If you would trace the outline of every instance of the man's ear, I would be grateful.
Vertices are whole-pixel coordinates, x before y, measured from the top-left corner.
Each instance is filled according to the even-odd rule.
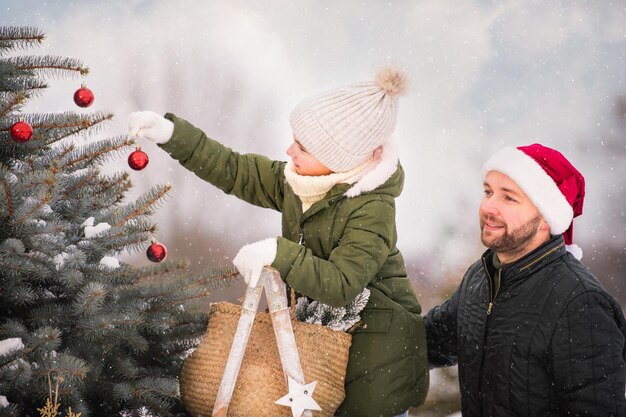
[[[545,219],[542,216],[541,222],[539,228],[540,231],[548,231],[549,233],[550,227]]]

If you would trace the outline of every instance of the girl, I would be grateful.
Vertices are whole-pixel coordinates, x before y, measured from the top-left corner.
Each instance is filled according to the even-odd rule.
[[[421,309],[407,276],[403,258],[396,246],[395,201],[403,188],[404,172],[390,143],[398,109],[398,97],[405,89],[406,81],[403,74],[392,68],[385,68],[377,73],[374,81],[358,83],[304,100],[292,112],[290,120],[293,131],[293,141],[287,150],[290,162],[273,161],[256,154],[240,154],[207,137],[201,130],[171,113],[161,116],[152,112],[136,112],[129,116],[129,135],[146,138],[155,142],[186,168],[224,191],[252,204],[282,212],[282,235],[244,246],[233,261],[249,285],[255,285],[264,265],[268,265],[278,270],[286,284],[310,298],[332,306],[346,306],[367,287],[370,291],[369,301],[361,314],[363,324],[354,331],[346,378],[346,399],[337,411],[338,416],[384,416],[405,415],[409,407],[422,405],[428,389],[428,373],[424,324],[420,315]]]

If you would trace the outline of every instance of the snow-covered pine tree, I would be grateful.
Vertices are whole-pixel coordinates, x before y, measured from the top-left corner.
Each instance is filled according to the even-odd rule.
[[[166,263],[144,268],[137,268],[117,260],[116,255],[128,250],[144,250],[156,229],[148,218],[168,191],[169,186],[156,186],[135,201],[125,202],[124,197],[131,185],[127,173],[103,175],[98,168],[108,157],[130,149],[132,142],[123,136],[93,141],[93,134],[113,116],[106,112],[69,111],[59,114],[35,114],[25,112],[25,105],[46,90],[46,78],[85,75],[88,70],[76,59],[48,56],[6,56],[11,53],[36,46],[44,39],[43,33],[31,27],[0,27],[0,342],[0,416],[38,416],[49,395],[49,385],[58,385],[59,411],[64,413],[68,407],[82,416],[150,415],[167,416],[181,412],[177,378],[184,353],[196,344],[206,327],[207,314],[189,309],[188,302],[206,297],[209,284],[223,274],[189,276],[183,263]],[[33,137],[21,144],[11,139],[10,128],[21,119],[33,127]],[[77,137],[89,138],[88,145],[78,146]]]

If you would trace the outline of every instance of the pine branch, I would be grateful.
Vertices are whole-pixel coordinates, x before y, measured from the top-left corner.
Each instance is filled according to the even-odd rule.
[[[61,287],[65,289],[66,294],[70,297],[73,296],[80,287],[80,286],[84,284],[84,277],[83,273],[79,270],[72,269],[70,270],[65,270],[60,272],[58,277],[58,281]]]
[[[40,160],[39,166],[47,165],[55,154],[49,153],[50,145],[74,135],[89,133],[95,134],[103,127],[103,123],[113,118],[113,113],[97,112],[90,114],[82,114],[71,112],[57,114],[22,114],[18,117],[10,117],[0,118],[0,138],[5,135],[6,139],[0,148],[0,160],[11,158],[22,158],[26,156],[30,156],[26,162],[34,166]],[[33,128],[33,138],[28,142],[19,144],[9,139],[9,132],[12,125],[19,120],[23,120],[29,123]],[[120,142],[119,138],[108,139],[114,142]],[[132,144],[131,140],[127,140],[128,146]],[[85,161],[86,163],[94,159]]]
[[[85,213],[102,212],[112,212],[116,210],[119,203],[123,200],[125,193],[131,186],[127,173],[117,174],[110,179],[98,177],[97,182],[90,187],[76,190],[71,196],[71,199],[63,199],[57,200],[54,204],[55,208],[63,218],[69,221],[85,221]],[[112,222],[107,219],[103,218],[102,221]]]
[[[116,357],[112,359],[112,364],[111,366],[113,375],[114,375],[121,379],[128,380],[136,378],[139,374],[140,370],[135,361],[134,358],[124,357]]]
[[[186,260],[178,260],[174,261],[167,261],[161,264],[155,265],[143,266],[139,271],[140,276],[139,281],[156,278],[165,275],[185,270],[189,267],[190,263]]]
[[[23,390],[29,381],[24,376],[24,374],[30,375],[32,367],[28,361],[28,356],[33,350],[26,348],[20,351],[19,356],[15,360],[4,365],[0,366],[0,392],[5,393],[11,389]],[[4,416],[1,412],[0,416]],[[17,415],[11,415],[14,417]]]
[[[15,311],[12,311],[14,314],[22,310],[26,307],[34,304],[37,300],[37,294],[33,288],[29,285],[23,284],[11,284],[11,292],[0,293],[0,300],[2,300],[3,304],[12,306]],[[7,272],[16,275],[24,272],[25,271],[15,267],[11,270],[7,270]],[[6,263],[0,259],[0,267],[4,267]]]
[[[43,197],[38,199],[38,203],[31,206],[33,207],[12,223],[13,227],[20,227],[23,223],[32,218],[34,214],[45,206],[51,201],[52,197],[52,191],[50,186],[50,188]]]
[[[194,314],[196,319],[192,322],[188,321],[180,323],[176,327],[171,329],[171,338],[161,338],[158,345],[153,345],[154,351],[161,352],[167,352],[169,357],[173,354],[179,355],[183,357],[188,355],[190,349],[194,349],[200,342],[204,333],[206,332],[207,325],[209,318],[208,313],[199,312]]]
[[[35,150],[43,150],[46,146],[54,143],[71,136],[80,134],[87,131],[91,134],[96,134],[103,123],[113,118],[113,113],[97,112],[88,115],[70,112],[58,114],[48,114],[41,116],[35,116],[32,125],[36,133],[35,138],[39,137],[43,137],[45,144]]]
[[[64,232],[68,225],[63,224],[58,221],[53,221],[42,224],[39,222],[28,223],[22,226],[23,230],[19,230],[24,236],[25,243],[30,247],[37,247],[39,252],[45,253],[47,255],[52,258],[67,246]]]
[[[91,187],[91,195],[96,197],[89,206],[89,210],[92,211],[99,210],[103,208],[110,208],[118,205],[123,199],[126,192],[130,189],[132,185],[127,172],[123,172],[112,177],[99,178],[98,182]],[[80,196],[78,196],[74,199],[80,200]]]
[[[118,233],[112,234],[116,228],[112,227],[108,232],[101,236],[96,237],[89,240],[89,248],[98,254],[104,254],[113,252],[120,253],[124,250],[131,252],[135,250],[140,250],[145,244],[156,232],[157,226],[143,219],[135,218],[132,224],[127,224],[121,227]]]
[[[13,338],[15,337],[20,338],[24,341],[28,336],[28,330],[25,325],[21,322],[10,318],[0,324],[0,338],[4,339],[7,338]]]
[[[60,148],[60,151],[57,156],[59,158],[57,159],[62,159],[68,155],[68,154],[74,150],[75,150],[75,145],[76,144],[72,143],[71,144],[64,146]]]
[[[169,185],[155,187],[149,192],[140,197],[133,206],[137,207],[116,223],[114,227],[119,227],[134,218],[141,215],[147,215],[152,214],[151,208],[159,203],[171,189],[171,185]]]
[[[98,112],[91,114],[83,114],[71,112],[64,112],[66,113],[50,114],[46,114],[32,118],[25,114],[20,116],[26,120],[30,119],[34,121],[32,124],[34,129],[55,129],[74,128],[79,127],[83,128],[92,126],[103,121],[112,119],[113,115],[110,113]]]
[[[137,279],[137,271],[122,262],[119,268],[112,268],[104,267],[98,263],[89,263],[89,264],[82,266],[81,269],[85,276],[86,280],[92,282],[96,281],[106,284],[110,291],[114,291],[115,287],[119,285],[125,286],[130,285]],[[99,256],[97,257],[99,262]]]
[[[132,145],[133,141],[123,136],[118,136],[118,137],[92,144],[70,152],[67,160],[62,161],[58,168],[63,170],[70,169],[75,169],[105,162],[106,158],[123,149]]]
[[[171,276],[166,279],[158,279],[151,277],[149,281],[146,279],[137,281],[132,289],[136,291],[125,295],[136,297],[138,299],[145,300],[149,305],[146,311],[152,314],[159,313],[165,313],[171,310],[171,307],[175,307],[177,314],[182,313],[177,307],[199,299],[206,299],[210,294],[205,280],[201,278],[193,279],[189,279],[188,275],[177,274],[179,276]],[[229,279],[225,276],[220,276],[219,279]]]
[[[239,272],[235,266],[231,264],[212,269],[204,273],[198,278],[207,288],[212,289],[220,288],[225,286],[229,286],[233,281],[241,278]]]
[[[19,106],[27,99],[28,95],[24,92],[20,92],[11,94],[8,100],[2,102],[2,104],[0,107],[0,119],[4,117],[8,113],[11,111],[17,111]]]
[[[85,175],[81,175],[79,179],[75,182],[69,186],[65,188],[61,196],[61,199],[65,200],[69,199],[70,195],[75,191],[79,189],[87,188],[88,185],[92,185],[99,176],[100,172],[95,169],[89,169]]]
[[[53,167],[50,169],[39,169],[33,164],[29,165],[30,172],[26,172],[21,175],[20,181],[21,191],[32,192],[36,192],[36,190],[43,188],[50,190],[56,183],[56,173],[59,171]]]
[[[28,346],[31,347],[36,354],[55,351],[61,346],[62,340],[62,333],[60,329],[52,326],[45,325],[40,327],[35,328],[31,336],[28,340]]]
[[[112,177],[106,177],[102,179],[99,184],[101,188],[100,187],[99,193],[105,193],[110,190],[121,184],[124,186],[119,192],[124,192],[131,188],[132,184],[129,179],[129,175],[126,171],[121,174],[117,174]]]
[[[1,211],[0,214],[1,218],[6,219],[10,218],[13,214],[14,210],[13,199],[13,195],[10,184],[11,182],[15,182],[10,179],[9,175],[14,175],[9,172],[2,172],[3,175],[0,176],[0,186],[2,189],[4,195],[4,199],[0,203],[0,208],[4,209],[6,215],[2,216]]]
[[[157,336],[159,340],[159,344],[152,344],[151,349],[156,352],[169,350],[167,348],[163,348],[162,343],[166,343],[166,339],[163,335],[169,333],[172,335],[172,346],[178,346],[183,352],[188,345],[189,340],[197,341],[198,335],[203,333],[206,329],[209,313],[208,311],[199,312],[195,311],[187,311],[187,309],[178,307],[175,312],[171,314],[172,308],[169,311],[152,313],[148,312],[149,319],[146,323],[146,329],[150,331],[153,337]]]
[[[133,383],[126,383],[126,382],[115,384],[114,392],[115,392],[115,400],[123,403],[134,402],[140,399],[141,403],[132,406],[137,409],[144,407],[150,409],[159,416],[166,415],[170,415],[169,410],[171,404],[177,396],[178,392],[178,384],[174,381],[164,378],[144,378]]]
[[[17,76],[12,73],[8,75],[6,69],[9,65],[5,62],[0,61],[0,93],[17,93],[23,91],[29,93],[28,97],[39,95],[44,90],[48,88],[48,85],[42,80],[35,76],[29,77]],[[11,72],[13,71],[11,66]]]
[[[183,305],[196,300],[205,299],[211,295],[205,287],[197,284],[195,285],[190,285],[185,288],[181,289],[182,290],[200,289],[200,292],[195,292],[189,295],[184,295],[182,296],[178,295],[170,294],[161,298],[159,303],[155,303],[149,311],[152,313],[160,312],[164,311],[168,311],[172,305]]]
[[[22,27],[8,26],[6,27],[0,27],[0,55],[1,55],[16,49],[24,49],[41,44],[45,38],[44,33],[35,27]]]
[[[23,243],[19,239],[13,238],[4,240],[0,245],[0,271],[2,271],[1,279],[8,281],[3,282],[3,286],[8,285],[15,286],[11,293],[7,292],[6,296],[14,297],[25,296],[25,294],[20,294],[16,287],[24,282],[24,277],[28,277],[32,280],[45,280],[50,274],[47,265],[43,264],[41,257],[43,256],[38,252],[27,252]],[[24,291],[28,291],[27,287]]]
[[[41,361],[42,367],[33,371],[33,376],[37,378],[46,378],[49,373],[55,374],[63,377],[66,382],[71,383],[79,383],[84,379],[91,368],[85,361],[75,356],[63,353],[58,353],[55,355],[45,355]]]
[[[93,315],[101,310],[105,302],[105,298],[108,292],[103,284],[99,282],[91,282],[82,288],[78,293],[73,303],[73,311],[75,315]]]
[[[10,338],[8,339],[0,338],[0,369],[10,363],[23,357],[24,347],[20,338]]]
[[[70,76],[85,76],[89,73],[89,69],[83,66],[81,61],[70,57],[50,56],[21,56],[9,58],[5,61],[13,66],[19,75],[28,75],[28,72],[35,72],[41,76],[50,77],[67,75]]]
[[[148,340],[136,332],[135,330],[144,323],[144,319],[136,314],[130,314],[130,312],[111,312],[93,316],[83,317],[78,326],[82,335],[88,340],[94,342],[98,342],[105,345],[109,344],[116,345],[120,343],[129,347],[137,352],[144,352],[149,348],[149,344]]]
[[[49,300],[47,304],[40,304],[29,311],[27,316],[31,321],[30,326],[37,328],[43,328],[46,326],[52,326],[61,328],[65,327],[64,322],[64,317],[74,317],[72,310],[68,306],[57,304]]]

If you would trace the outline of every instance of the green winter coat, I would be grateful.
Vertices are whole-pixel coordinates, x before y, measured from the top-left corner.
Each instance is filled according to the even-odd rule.
[[[274,209],[282,212],[282,237],[278,237],[277,254],[272,266],[279,271],[284,281],[298,292],[328,305],[343,306],[351,302],[366,286],[371,292],[368,304],[361,314],[363,325],[354,331],[346,378],[346,397],[337,414],[350,417],[393,416],[423,403],[428,389],[428,372],[425,329],[419,304],[407,276],[402,255],[396,247],[397,235],[395,224],[395,199],[402,190],[404,174],[394,154],[386,150],[380,163],[355,184],[338,184],[329,191],[326,196],[303,213],[300,199],[286,182],[284,174],[285,162],[273,161],[263,156],[254,154],[241,155],[213,140],[186,121],[168,113],[165,117],[174,122],[174,131],[171,139],[161,147],[188,169],[225,192],[257,206]]]

